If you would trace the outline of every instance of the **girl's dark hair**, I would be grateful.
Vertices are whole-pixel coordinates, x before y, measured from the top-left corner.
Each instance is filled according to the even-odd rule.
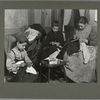
[[[55,20],[53,24],[53,26],[59,26],[59,21]]]
[[[77,23],[81,23],[84,24],[88,23],[88,19],[84,16],[82,16],[79,18],[79,22]]]

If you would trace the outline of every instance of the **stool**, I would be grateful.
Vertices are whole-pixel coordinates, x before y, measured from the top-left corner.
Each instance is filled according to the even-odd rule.
[[[44,60],[41,62],[43,66],[48,68],[48,84],[50,82],[50,78],[51,74],[50,76],[51,70],[51,68],[62,66],[66,64],[67,63],[63,61],[58,64],[49,64],[49,61],[48,60]]]

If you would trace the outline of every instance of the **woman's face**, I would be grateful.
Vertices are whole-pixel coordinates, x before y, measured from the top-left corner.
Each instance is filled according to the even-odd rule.
[[[78,27],[81,31],[82,30],[85,28],[86,24],[80,23],[79,22]]]

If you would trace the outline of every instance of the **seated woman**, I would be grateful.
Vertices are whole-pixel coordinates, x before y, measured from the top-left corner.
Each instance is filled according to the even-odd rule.
[[[32,24],[32,26],[31,24],[25,32],[25,36],[26,35],[28,40],[28,44],[26,48],[27,52],[29,57],[36,66],[39,62],[40,57],[39,59],[40,55],[39,57],[41,49],[43,40],[44,40],[46,33],[42,26],[39,24]]]
[[[89,59],[90,59],[90,55],[88,47],[86,45],[88,42],[88,38],[90,34],[92,28],[90,24],[88,24],[88,22],[86,18],[82,16],[79,21],[78,25],[78,29],[76,29],[76,34],[74,35],[74,39],[75,38],[79,39],[80,43],[80,49],[83,53],[84,61],[84,63],[88,63]]]
[[[67,77],[71,79],[73,81],[78,83],[83,82],[94,82],[96,78],[95,74],[96,66],[96,51],[95,47],[87,45],[89,40],[88,39],[89,36],[91,32],[92,28],[90,24],[89,24],[87,19],[86,18],[82,16],[83,17],[80,17],[78,24],[78,28],[76,30],[76,34],[74,35],[74,39],[78,39],[79,41],[80,46],[79,50],[80,51],[72,54],[73,55],[68,55],[68,54],[66,51],[64,57],[65,62],[66,60],[67,62],[66,66],[64,66],[65,68],[65,72]]]
[[[25,47],[27,44],[27,38],[23,35],[21,35],[17,34],[16,37],[16,46],[9,51],[11,52],[8,52],[6,61],[6,65],[7,69],[12,76],[12,80],[13,78],[12,82],[32,82],[36,81],[37,76],[37,72],[36,71],[32,66],[33,66],[32,62],[29,58],[26,51],[25,52]]]

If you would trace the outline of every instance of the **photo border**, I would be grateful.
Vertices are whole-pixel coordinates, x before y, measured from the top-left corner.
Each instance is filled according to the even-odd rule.
[[[99,68],[100,63],[99,59],[100,59],[99,47],[100,39],[100,19],[100,2],[91,2],[79,1],[75,2],[71,1],[34,1],[0,1],[0,59],[0,69],[0,97],[3,98],[20,98],[27,99],[25,98],[44,99],[91,99],[99,99],[100,97],[100,66]],[[58,84],[51,83],[47,84],[49,83],[4,83],[4,41],[3,43],[4,39],[4,10],[7,9],[47,9],[45,8],[52,9],[66,9],[97,9],[98,11],[98,32],[97,36],[98,42],[98,46],[97,63],[97,70],[98,82],[96,83],[77,83],[79,84],[71,83],[56,83]]]

